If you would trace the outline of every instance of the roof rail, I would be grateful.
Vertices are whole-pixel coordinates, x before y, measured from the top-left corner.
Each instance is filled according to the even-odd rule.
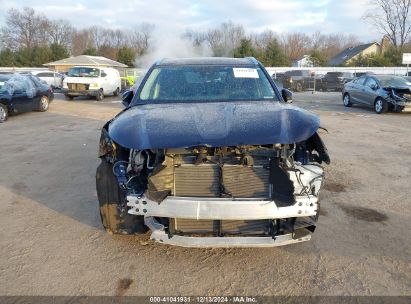
[[[258,60],[253,57],[245,57],[245,59],[247,59],[251,62],[255,64],[258,64]]]
[[[162,63],[161,62],[165,59],[167,58],[164,57],[160,59],[159,59],[156,61],[155,61],[154,65],[158,65]]]

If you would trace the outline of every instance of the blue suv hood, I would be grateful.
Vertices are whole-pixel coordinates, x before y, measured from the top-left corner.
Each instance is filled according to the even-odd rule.
[[[307,139],[314,134],[321,124],[317,115],[297,107],[274,101],[256,101],[254,102],[223,102],[201,103],[178,103],[138,105],[125,110],[116,117],[109,125],[109,135],[115,142],[127,148],[140,149],[167,148],[179,148],[205,145],[215,147],[228,146],[274,144],[290,144],[300,142]]]

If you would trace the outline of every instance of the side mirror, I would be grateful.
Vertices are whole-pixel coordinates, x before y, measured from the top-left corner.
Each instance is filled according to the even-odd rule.
[[[291,103],[292,101],[292,92],[290,90],[286,89],[282,89],[281,93],[283,100],[287,103]]]
[[[107,75],[107,74],[103,72],[102,74],[101,72],[101,77],[106,77]]]
[[[378,85],[374,84],[371,86],[372,91],[373,90],[377,90],[378,89]]]
[[[128,107],[130,104],[133,98],[134,94],[132,90],[127,90],[129,91],[124,92],[122,96],[122,104],[126,107]]]

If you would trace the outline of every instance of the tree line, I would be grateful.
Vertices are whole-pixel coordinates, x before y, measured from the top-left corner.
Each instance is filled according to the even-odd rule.
[[[25,7],[21,10],[11,9],[7,12],[5,23],[0,27],[0,66],[40,66],[45,63],[78,55],[93,55],[104,56],[123,63],[132,66],[136,57],[145,54],[148,50],[154,26],[147,23],[142,23],[129,30],[110,29],[99,26],[94,26],[82,29],[77,29],[67,20],[62,19],[54,20],[48,18],[29,7]]]
[[[123,63],[129,66],[134,66],[137,59],[151,52],[155,48],[154,37],[155,25],[146,23],[139,24],[129,29],[112,29],[96,26],[80,29],[75,28],[68,20],[60,19],[56,20],[48,18],[29,7],[20,10],[14,9],[8,10],[4,24],[0,28],[0,66],[40,66],[44,63],[82,54],[103,56]],[[287,66],[304,55],[310,55],[315,66],[326,66],[329,59],[348,47],[354,46],[361,43],[355,35],[342,33],[328,34],[317,32],[312,34],[300,33],[290,33],[278,34],[270,30],[259,33],[250,33],[241,25],[229,21],[212,28],[201,30],[188,29],[179,38],[189,41],[195,51],[204,55],[204,49],[207,56],[255,57],[267,66]],[[389,38],[390,44],[385,52],[358,58],[349,64],[357,66],[390,66],[401,65],[402,53],[411,51],[409,14],[410,0],[375,0],[364,16],[364,20],[377,29],[384,35]]]
[[[270,30],[267,30],[261,33],[251,33],[247,34],[243,26],[229,22],[225,22],[218,27],[202,31],[188,30],[184,36],[187,39],[191,40],[194,46],[199,47],[205,45],[211,49],[213,56],[219,56],[240,57],[253,56],[267,66],[290,66],[293,61],[298,59],[305,55],[311,55],[314,65],[319,66],[325,66],[328,60],[346,48],[360,43],[356,36],[342,33],[330,34],[324,34],[320,32],[316,32],[311,35],[303,33],[285,33],[280,35]]]

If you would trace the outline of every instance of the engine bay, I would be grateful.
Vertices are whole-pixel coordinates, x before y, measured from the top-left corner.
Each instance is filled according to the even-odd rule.
[[[245,199],[256,199],[270,201],[275,201],[276,206],[286,207],[296,205],[296,197],[304,196],[317,198],[324,175],[321,162],[329,163],[328,153],[319,136],[315,134],[306,141],[291,145],[274,144],[270,145],[251,145],[227,147],[215,147],[199,146],[187,148],[154,149],[138,150],[124,148],[102,136],[103,147],[100,149],[113,164],[113,172],[121,189],[129,196],[138,197],[160,205],[168,198],[228,199],[234,201],[232,208],[236,208],[235,201]],[[170,236],[177,235],[203,236],[207,235],[222,236],[244,235],[261,236],[285,234],[303,230],[307,233],[314,231],[317,216],[279,219],[233,220],[180,218],[176,217],[157,217],[156,220],[164,226]],[[125,202],[120,208],[132,214],[138,214],[142,212],[136,205]]]

